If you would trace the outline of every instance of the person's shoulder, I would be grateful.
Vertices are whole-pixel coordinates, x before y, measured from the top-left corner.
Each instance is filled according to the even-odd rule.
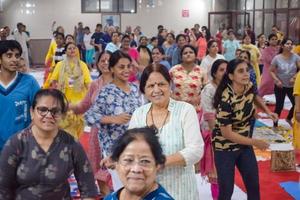
[[[59,136],[63,143],[71,145],[77,145],[79,144],[71,134],[62,129],[59,129],[58,132]]]
[[[120,190],[113,192],[107,195],[104,199],[105,200],[118,200],[118,193]]]
[[[173,196],[172,198],[171,196],[160,184],[159,186],[153,193],[154,196],[153,197],[150,193],[150,196],[151,200],[174,200]],[[149,199],[147,198],[146,198],[147,200]]]
[[[24,81],[28,82],[32,84],[38,85],[38,83],[35,77],[30,74],[19,72],[18,71],[18,76],[20,76],[20,78]]]

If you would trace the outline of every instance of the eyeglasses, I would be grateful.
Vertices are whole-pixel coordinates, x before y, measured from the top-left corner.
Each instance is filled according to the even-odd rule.
[[[119,159],[118,163],[123,166],[129,168],[133,167],[136,163],[137,164],[145,170],[149,170],[153,168],[155,165],[155,161],[150,159],[144,158],[137,161],[131,158],[122,158],[120,159]]]
[[[61,114],[62,112],[60,108],[55,107],[51,109],[47,108],[48,107],[40,106],[42,107],[38,107],[36,108],[38,113],[43,117],[45,117],[50,111],[51,116],[54,118],[58,118]]]

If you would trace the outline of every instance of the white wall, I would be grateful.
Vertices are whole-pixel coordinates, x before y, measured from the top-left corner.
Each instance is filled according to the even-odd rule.
[[[9,2],[5,4],[4,12],[0,12],[0,26],[9,25],[11,29],[15,28],[17,22],[21,22],[27,25],[27,29],[31,32],[31,37],[37,39],[51,38],[51,33],[50,29],[51,25],[54,20],[65,28],[67,33],[73,33],[73,29],[77,22],[82,21],[84,25],[90,26],[92,31],[97,23],[101,23],[101,14],[89,14],[81,13],[81,0],[30,0],[30,2],[35,4],[34,14],[26,14],[24,8],[25,0],[4,0]],[[186,27],[191,28],[195,23],[199,23],[201,25],[207,25],[208,21],[208,13],[211,9],[211,0],[154,0],[156,7],[154,8],[146,8],[145,3],[138,5],[137,14],[121,14],[121,27],[123,31],[127,25],[135,26],[140,25],[145,35],[151,36],[156,34],[156,29],[157,25],[162,24],[169,30],[174,30],[177,34]],[[183,9],[189,9],[189,18],[183,18],[181,15]],[[30,9],[31,13],[34,9]]]

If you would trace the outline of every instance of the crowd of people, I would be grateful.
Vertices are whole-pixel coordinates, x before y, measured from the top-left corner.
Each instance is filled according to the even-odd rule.
[[[53,23],[53,36],[45,59],[44,82],[40,87],[34,77],[27,73],[30,68],[29,55],[29,35],[24,24],[19,22],[13,36],[8,26],[0,29],[0,137],[0,199],[70,199],[68,177],[74,173],[82,199],[95,199],[100,193],[107,200],[127,199],[192,200],[199,199],[199,190],[194,172],[198,172],[210,182],[212,199],[229,200],[233,194],[235,166],[240,172],[247,191],[248,199],[260,199],[258,167],[253,147],[264,150],[270,146],[266,141],[252,138],[258,109],[266,114],[274,123],[275,131],[287,95],[292,105],[286,119],[293,129],[293,145],[300,152],[300,56],[300,46],[295,44],[274,25],[271,34],[266,37],[263,33],[256,36],[249,25],[245,26],[244,35],[241,39],[235,37],[235,30],[229,27],[218,31],[214,37],[207,27],[196,24],[176,35],[160,24],[157,28],[157,35],[152,37],[144,35],[140,26],[133,28],[128,25],[123,33],[117,27],[106,27],[102,31],[102,25],[97,23],[94,34],[89,27],[80,22],[74,28],[74,34],[66,34],[63,27]],[[274,112],[264,103],[263,96],[274,93],[276,101]],[[86,152],[78,142],[84,132],[89,134],[88,150]],[[90,76],[96,70],[100,77]]]

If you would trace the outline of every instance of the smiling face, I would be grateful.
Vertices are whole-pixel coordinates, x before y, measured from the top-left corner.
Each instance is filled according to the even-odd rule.
[[[76,57],[76,48],[77,48],[75,44],[69,44],[67,47],[66,51],[66,55],[70,57]]]
[[[234,84],[241,86],[245,86],[249,84],[250,79],[250,75],[248,66],[246,62],[242,62],[244,63],[240,63],[236,68],[233,74],[229,74],[229,77],[230,79],[233,83]]]
[[[274,36],[270,38],[269,42],[270,46],[274,46],[272,47],[277,46],[278,42],[278,40],[277,36]]]
[[[146,98],[154,104],[159,105],[166,105],[168,102],[171,94],[170,85],[168,82],[161,73],[157,72],[152,72],[149,77],[146,83],[145,88],[145,94]]]
[[[35,108],[30,110],[33,125],[43,132],[52,132],[57,130],[58,128],[58,123],[61,118],[62,115],[61,110],[61,106],[58,100],[51,96],[41,96],[37,101]]]
[[[116,169],[126,191],[132,194],[138,195],[142,195],[151,190],[155,184],[157,171],[159,167],[156,166],[155,159],[148,143],[144,139],[138,138],[127,145],[126,147],[120,156],[116,166]]]
[[[20,54],[19,50],[15,49],[11,50],[9,50],[1,56],[0,61],[1,70],[11,72],[9,73],[13,73],[17,71],[19,67]]]
[[[158,48],[156,48],[152,50],[152,56],[153,62],[158,63],[161,61],[162,61],[163,57],[163,54],[160,52]]]
[[[111,71],[109,69],[109,62],[110,54],[106,53],[103,53],[99,60],[99,63],[98,61],[97,66],[99,70],[103,74],[109,73],[110,75]]]
[[[293,42],[291,40],[287,40],[282,47],[283,47],[283,51],[291,52],[293,47]]]
[[[131,63],[129,59],[125,58],[120,58],[116,65],[111,68],[111,70],[113,74],[113,79],[119,81],[124,82],[128,82],[128,79],[131,73],[132,69]]]

